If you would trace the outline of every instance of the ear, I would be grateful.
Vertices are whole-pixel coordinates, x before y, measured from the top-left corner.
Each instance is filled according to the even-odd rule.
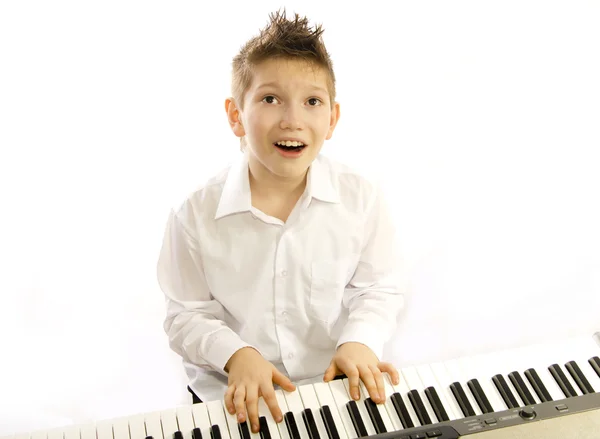
[[[338,102],[335,102],[331,112],[330,123],[329,129],[325,140],[329,140],[332,136],[340,116],[340,106]]]
[[[243,137],[245,134],[241,118],[242,116],[233,98],[227,98],[225,101],[225,108],[227,115],[229,124],[234,134],[238,137]]]

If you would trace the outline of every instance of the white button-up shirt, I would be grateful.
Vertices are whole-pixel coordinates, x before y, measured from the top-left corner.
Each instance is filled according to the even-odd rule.
[[[167,313],[164,325],[172,349],[181,356],[193,390],[204,401],[222,399],[227,386],[225,365],[233,353],[243,347],[252,346],[297,384],[320,381],[338,346],[349,341],[364,343],[381,359],[384,344],[393,334],[404,299],[397,283],[394,227],[379,188],[340,163],[319,155],[309,168],[306,189],[285,223],[252,207],[247,152],[236,162],[208,181],[202,188],[191,194],[169,218],[158,263],[158,281],[166,297]]]

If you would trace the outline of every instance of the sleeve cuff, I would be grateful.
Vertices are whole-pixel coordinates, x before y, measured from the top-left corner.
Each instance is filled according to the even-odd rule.
[[[239,336],[229,329],[222,329],[211,335],[206,345],[205,350],[206,354],[205,359],[220,373],[226,376],[229,374],[224,370],[225,366],[233,354],[244,347],[252,347],[260,353],[262,354],[256,347],[244,342]]]
[[[353,323],[349,322],[344,328],[336,346],[336,349],[343,344],[349,342],[357,342],[367,346],[371,349],[380,361],[382,360],[384,346],[386,341],[378,331],[374,328],[367,326],[363,323]]]

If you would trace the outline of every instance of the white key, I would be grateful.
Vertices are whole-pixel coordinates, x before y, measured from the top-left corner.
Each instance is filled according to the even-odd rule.
[[[147,437],[143,414],[137,414],[129,417],[129,431],[131,439],[143,439]],[[65,439],[72,439],[74,438],[67,438],[65,435]],[[78,437],[74,439],[80,439]]]
[[[200,429],[201,434],[203,439],[210,439],[211,424],[207,406],[205,403],[198,403],[192,405],[192,414],[194,422],[195,427]]]
[[[407,383],[403,375],[399,371],[399,384],[395,385],[391,384],[391,379],[390,383],[397,393],[398,392],[401,396],[403,401],[409,415],[415,427],[421,426],[420,422],[412,405],[408,397],[409,388]]]
[[[186,406],[176,407],[176,416],[179,430],[182,434],[185,439],[192,439],[192,431],[194,427],[194,422],[192,414],[192,406]]]
[[[365,404],[365,395],[359,386],[360,399],[355,401],[359,411],[362,420],[367,432],[369,436],[377,434],[372,423],[367,411]],[[349,382],[348,378],[345,378],[340,381],[343,381],[344,385],[349,396],[349,401],[354,399],[350,398],[350,393]]]
[[[157,411],[145,414],[145,418],[146,430],[148,436],[152,436],[155,439],[165,439],[163,436],[163,432],[161,422],[161,413]],[[95,432],[94,435],[91,439],[96,439]],[[82,439],[84,439],[82,434]]]
[[[340,439],[348,439],[348,434],[345,425],[342,420],[336,403],[328,383],[322,382],[312,384],[319,403],[321,407],[328,406]],[[321,439],[327,439],[326,437]]]
[[[260,397],[258,403],[259,417],[265,417],[270,434],[273,439],[282,439],[279,432],[279,428],[272,415],[263,397]],[[284,413],[282,408],[280,407],[282,414]]]
[[[31,434],[31,439],[47,439],[47,432],[45,431],[36,431]]]
[[[291,392],[286,391],[282,390],[284,396],[287,403],[288,409],[290,411],[294,414],[294,418],[301,438],[304,439],[308,439],[309,435],[302,417],[302,412],[304,409],[300,395],[298,390]]]
[[[70,426],[65,428],[64,435],[64,439],[80,439],[80,427],[76,426]],[[142,439],[146,437],[145,432],[144,430],[144,435],[142,436],[136,436]]]
[[[350,398],[342,380],[333,380],[328,383],[336,404],[341,420],[345,427],[348,437],[352,439],[359,437],[354,427],[346,405]]]
[[[453,413],[455,417],[450,416],[449,411],[448,413],[451,419],[460,419],[464,417],[464,416],[450,388],[452,382],[450,378],[443,362],[437,362],[430,365],[433,374],[437,380],[445,397],[449,407],[451,407]]]
[[[211,425],[217,425],[220,431],[221,437],[229,439],[231,438],[225,415],[225,409],[223,405],[223,399],[211,401],[206,403],[208,411],[210,421]]]
[[[114,439],[130,439],[129,421],[129,417],[121,417],[123,418],[116,419],[112,421],[113,425],[112,427],[113,431],[113,435]]]
[[[179,429],[177,422],[176,412],[175,409],[169,409],[163,410],[160,414],[163,433],[166,439],[171,439],[174,432],[178,431]],[[98,439],[103,439],[99,437],[98,437]]]
[[[282,389],[276,389],[275,392],[278,404],[283,416],[289,411],[285,397]],[[283,439],[290,439],[290,435],[286,425],[285,418],[282,422],[277,424],[279,431],[280,437]]]
[[[97,437],[97,439],[113,439],[113,436],[112,421],[108,420],[101,420],[96,423]]]
[[[224,414],[227,422],[230,435],[232,439],[241,439],[241,435],[239,431],[239,427],[237,419],[237,413],[231,414],[227,411],[225,407]],[[245,423],[250,430],[250,425],[247,419]],[[203,438],[204,439],[204,435]]]
[[[420,379],[415,367],[411,366],[409,367],[401,368],[401,373],[404,378],[405,379],[410,390],[417,390],[420,397],[432,423],[434,424],[439,422],[433,410],[429,401],[424,392],[424,387]]]
[[[297,391],[299,391],[303,405],[305,410],[310,409],[315,420],[319,434],[321,439],[328,439],[327,429],[326,428],[324,422],[320,413],[320,406],[314,389],[312,385],[297,386]]]
[[[87,424],[83,426],[82,427],[80,432],[81,434],[81,439],[97,439],[96,427],[92,424]],[[154,439],[159,438],[163,439],[162,438],[162,433],[161,431],[160,436],[154,436]]]
[[[61,428],[55,428],[47,431],[47,439],[64,439],[64,430]],[[129,439],[128,437],[125,439]]]
[[[434,387],[445,410],[450,420],[454,420],[458,418],[458,417],[454,411],[454,407],[449,403],[446,397],[446,393],[437,379],[432,369],[429,365],[421,365],[416,367],[417,373],[418,373],[424,388],[430,387]]]
[[[386,409],[385,404],[379,403],[376,405],[385,427],[387,432],[394,431],[394,427],[390,419]],[[359,383],[361,389],[361,393],[366,397],[364,398],[370,398],[366,387],[361,380]],[[385,390],[386,402],[392,394]],[[365,404],[364,400],[362,403]]]
[[[445,362],[444,363],[445,366],[452,383],[456,382],[460,383],[463,390],[476,416],[477,415],[483,415],[471,392],[467,384],[467,379],[465,379],[462,369],[460,366],[458,359],[452,359]]]
[[[489,370],[489,363],[494,361],[489,357],[486,359],[483,355],[476,355],[471,357],[467,357],[460,359],[461,366],[469,378],[470,379],[477,379],[494,412],[508,409],[499,392],[491,380],[492,374]]]
[[[388,374],[384,374],[384,383],[386,395],[386,399],[384,405],[387,412],[393,428],[393,431],[398,431],[404,429],[402,424],[391,399],[392,395],[396,392],[391,383],[391,379]]]

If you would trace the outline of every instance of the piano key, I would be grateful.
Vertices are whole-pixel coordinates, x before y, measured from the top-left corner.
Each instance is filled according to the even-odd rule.
[[[145,415],[146,433],[147,436],[151,436],[155,439],[171,439],[170,437],[164,438],[161,421],[161,412],[155,411],[156,412],[151,412]],[[94,429],[93,437],[90,439],[96,439],[96,433]],[[86,439],[82,434],[82,439]]]
[[[192,431],[194,427],[194,419],[193,421],[191,406],[176,407],[176,415],[178,427],[179,431],[181,431],[184,439],[192,439]]]
[[[483,413],[493,413],[493,409],[490,404],[488,399],[483,391],[479,382],[476,378],[475,378],[468,381],[467,384],[471,392],[474,396],[479,406]]]
[[[536,403],[531,393],[527,387],[523,379],[518,371],[513,371],[508,374],[509,378],[525,405],[532,405]]]
[[[566,397],[568,398],[572,397],[577,396],[572,386],[566,377],[559,365],[555,363],[548,368],[554,378]]]
[[[443,362],[437,362],[430,365],[431,372],[435,378],[439,385],[438,392],[444,395],[442,401],[450,419],[453,420],[463,418],[464,416],[455,398],[452,393],[450,386],[452,383]],[[426,382],[422,375],[424,382]]]
[[[173,436],[174,433],[179,430],[177,422],[176,413],[175,409],[168,409],[160,412],[161,421],[164,439],[174,439]],[[99,437],[98,437],[98,439],[104,439]]]
[[[275,393],[277,400],[278,405],[281,411],[283,416],[289,411],[289,409],[282,389],[276,389]],[[287,424],[285,420],[277,424],[278,429],[281,439],[291,439],[289,431]]]
[[[287,402],[288,410],[294,414],[295,421],[299,434],[302,439],[308,439],[310,436],[303,419],[303,415],[304,408],[300,394],[298,390],[290,392],[283,390],[283,393]]]
[[[130,435],[129,422],[128,418],[123,417],[112,421],[112,431],[114,439],[130,439]],[[49,433],[48,439],[56,439],[58,438],[53,438]],[[59,439],[64,439],[63,434],[61,434]]]
[[[506,407],[510,409],[519,407],[519,404],[515,398],[504,377],[502,374],[496,374],[492,379],[505,403]]]
[[[326,426],[320,413],[320,405],[313,385],[306,385],[304,386],[299,386],[297,391],[299,392],[304,409],[310,409],[314,418],[315,425],[320,439],[326,439],[328,438]]]
[[[593,338],[585,337],[573,341],[569,346],[572,350],[573,359],[576,360],[583,374],[595,392],[600,392],[600,377],[594,370],[588,361],[594,352],[598,352],[599,348]]]
[[[379,410],[376,403],[369,397],[365,401],[365,405],[370,418],[373,425],[375,429],[378,434],[385,433],[388,431],[379,412]]]
[[[394,405],[392,397],[396,392],[391,383],[390,378],[388,374],[384,374],[384,384],[386,395],[386,399],[384,404],[383,404],[388,414],[388,416],[392,425],[392,429],[389,431],[396,431],[404,429],[404,427]],[[408,417],[408,412],[404,414]]]
[[[366,407],[371,420],[375,428],[375,423],[373,422],[373,418],[369,410],[368,401],[370,400],[374,403],[373,407],[377,410],[386,432],[390,431],[394,431],[394,427],[388,413],[386,408],[385,403],[378,404],[372,401],[369,396],[365,401],[365,409]],[[361,380],[360,385],[362,394],[366,397],[368,396],[368,392],[364,383]],[[385,377],[383,377],[386,401],[386,403],[389,399],[390,394],[387,393],[387,389],[385,386]]]
[[[536,371],[538,375],[554,402],[565,398],[564,394],[558,385],[548,369],[548,366],[554,362],[553,358],[555,354],[554,350],[550,348],[547,344],[537,344],[526,348],[522,349],[517,352],[519,359],[522,359],[525,370],[532,368]]]
[[[458,359],[451,359],[451,360],[444,362],[452,383],[459,383],[460,386],[455,385],[451,387],[456,391],[459,396],[466,397],[466,402],[470,405],[464,407],[470,413],[475,413],[468,416],[479,415],[483,415],[473,396],[467,386],[468,378],[465,377]]]
[[[203,439],[201,431],[201,429],[197,427],[194,427],[192,431],[192,438],[195,439]],[[132,436],[133,438],[133,433]]]
[[[266,418],[262,423],[267,425],[269,430],[269,434],[272,439],[282,439],[280,435],[279,428],[270,411],[263,397],[260,397],[258,403],[258,409],[260,418]],[[261,436],[264,436],[261,431]]]
[[[112,422],[108,420],[101,420],[96,423],[96,427],[97,439],[113,439],[113,435]],[[169,430],[169,439],[171,439],[171,435],[174,430]],[[43,436],[46,437],[46,435]]]
[[[475,416],[475,411],[461,385],[460,382],[454,381],[450,386],[452,392],[462,412],[464,417]]]
[[[284,419],[291,439],[301,439],[301,436],[296,422],[296,418],[293,412],[289,411],[284,414]]]
[[[65,428],[64,435],[64,439],[80,439],[81,435],[80,434],[80,428],[77,426],[70,426]],[[140,432],[135,425],[132,429],[131,427],[132,423],[130,423],[130,433],[132,438],[146,438],[145,430],[145,426]],[[142,418],[142,427],[143,425],[143,416],[140,415],[132,417],[132,422],[137,419]],[[141,433],[136,435],[134,435],[135,433]],[[16,437],[13,439],[17,439]]]
[[[225,413],[228,413],[224,407],[224,403],[222,399],[218,400],[206,402],[208,412],[211,425],[211,435],[215,437],[213,439],[233,439],[230,435],[229,429],[227,426],[227,421]],[[220,427],[217,429],[213,428],[216,426]],[[215,438],[216,436],[220,436],[220,438]]]
[[[391,379],[390,383],[400,397],[395,397],[395,407],[402,408],[402,405],[399,404],[400,400],[402,401],[405,408],[408,413],[409,419],[411,425],[409,427],[405,426],[407,428],[421,426],[420,422],[416,413],[412,405],[408,396],[408,393],[410,390],[406,381],[399,370],[400,379],[399,384],[395,385],[391,384]]]
[[[543,382],[534,368],[530,368],[523,373],[533,388],[538,398],[542,402],[547,402],[553,400]]]
[[[424,393],[425,387],[424,387],[416,370],[416,367],[411,366],[403,368],[399,371],[406,381],[411,392],[409,392],[409,399],[412,404],[417,404],[417,406],[413,405],[421,423],[423,423],[422,420],[428,420],[427,425],[438,422],[432,407]],[[420,414],[428,416],[419,416],[417,409],[421,410],[424,408],[425,412]],[[415,398],[417,394],[420,398]],[[417,393],[415,394],[412,390],[413,390]]]
[[[491,354],[481,354],[461,359],[459,363],[463,369],[464,373],[471,379],[477,379],[482,390],[488,402],[487,409],[491,408],[491,411],[499,411],[507,408],[498,390],[494,384],[492,378],[498,366],[499,358]]]
[[[310,439],[321,439],[321,435],[319,434],[319,430],[317,427],[316,420],[311,409],[307,407],[302,413],[303,420],[308,433]],[[327,439],[326,433],[322,437],[323,439]]]
[[[197,404],[192,404],[192,415],[194,422],[195,427],[199,428],[203,439],[210,439],[211,430],[211,426],[210,419],[208,413],[208,409],[206,403],[201,403]]]
[[[366,428],[366,426],[363,420],[358,406],[355,400],[350,400],[347,404],[347,408],[351,418],[355,430],[358,437],[363,437],[370,436]]]
[[[328,383],[337,408],[339,416],[345,428],[348,438],[352,439],[358,437],[353,424],[349,413],[347,409],[346,404],[350,399],[342,380],[333,380]]]
[[[338,432],[338,429],[333,418],[331,408],[327,405],[325,405],[320,408],[320,413],[322,417],[327,430],[327,437],[330,439],[340,439],[340,436]]]
[[[259,419],[259,426],[260,438],[263,439],[272,439],[271,433],[271,429],[268,424],[265,416],[260,416]]]
[[[129,434],[132,439],[140,439],[146,437],[146,427],[144,421],[144,414],[137,414],[129,417]],[[68,437],[66,433],[64,439],[79,439],[79,433],[76,438]]]
[[[566,363],[565,367],[583,394],[594,393],[594,390],[580,368],[576,361],[573,360]]]
[[[321,382],[312,384],[314,390],[321,408],[327,407],[336,428],[339,439],[348,439],[346,427],[340,415],[337,404],[333,396],[332,392],[328,383]],[[327,428],[327,422],[324,421]]]
[[[364,424],[368,435],[370,436],[376,434],[375,428],[371,422],[365,405],[365,399],[369,396],[364,393],[359,384],[359,394],[360,396],[359,400],[355,401],[360,414],[360,418]],[[350,395],[349,381],[347,377],[341,380],[344,384],[347,393]]]
[[[215,424],[211,426],[211,439],[222,439],[223,437],[221,433],[221,430],[218,424]],[[227,435],[229,434],[227,431]]]
[[[439,382],[434,375],[430,366],[428,365],[418,365],[416,368],[417,373],[425,390],[425,395],[433,409],[437,419],[439,422],[452,419],[455,419],[452,409],[446,400],[446,397]],[[431,389],[435,390],[433,393]]]
[[[588,360],[590,364],[598,376],[599,378],[600,376],[600,357],[596,356],[594,356]]]
[[[175,431],[172,436],[172,439],[183,439],[183,435],[181,431]]]
[[[421,425],[428,425],[432,424],[432,420],[426,410],[418,391],[413,389],[414,390],[410,390],[408,394],[410,402],[414,409]]]
[[[413,422],[408,410],[408,407],[402,398],[399,392],[395,392],[392,396],[392,401],[397,414],[404,428],[411,428],[415,426],[415,423]],[[416,417],[416,413],[414,416]]]

